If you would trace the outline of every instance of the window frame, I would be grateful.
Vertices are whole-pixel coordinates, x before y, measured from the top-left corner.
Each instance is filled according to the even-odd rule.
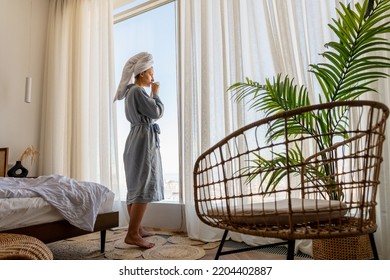
[[[130,8],[116,14],[114,14],[114,24],[118,23],[136,16],[147,12],[172,2],[176,2],[176,0],[148,0],[143,3]],[[132,1],[129,0],[129,5]],[[176,21],[177,23],[177,19],[176,17]]]
[[[176,56],[177,54],[176,63],[176,74],[177,86],[176,84],[178,90],[177,94],[177,98],[178,134],[178,156],[179,156],[178,160],[179,168],[178,172],[179,194],[179,201],[161,201],[161,203],[175,203],[183,204],[184,200],[183,175],[183,156],[182,151],[183,143],[181,135],[182,135],[182,121],[181,112],[182,108],[181,103],[182,103],[182,99],[179,88],[180,88],[180,83],[179,79],[180,75],[180,61],[179,63],[180,56],[179,43],[180,39],[179,24],[179,1],[175,0],[146,0],[142,4],[136,5],[124,10],[117,13],[116,14],[114,9],[113,20],[114,25],[121,22],[137,16],[155,9],[170,3],[175,2],[175,10],[176,19],[175,17],[176,27]],[[129,5],[136,0],[128,0],[127,4],[122,4],[121,7]]]

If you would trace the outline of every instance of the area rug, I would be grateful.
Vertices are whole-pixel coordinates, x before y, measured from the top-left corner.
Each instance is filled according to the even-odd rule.
[[[205,250],[203,248],[194,246],[186,245],[165,245],[167,246],[156,247],[144,251],[142,255],[144,259],[153,260],[194,260],[202,258],[205,254]]]
[[[203,245],[207,243],[198,240],[194,240],[189,238],[190,237],[178,235],[173,235],[168,238],[168,241],[173,244],[184,244],[192,246],[201,245]]]
[[[191,239],[182,233],[171,232],[154,230],[154,236],[146,237],[145,239],[156,244],[152,249],[143,249],[133,245],[126,244],[124,240],[126,233],[126,228],[120,228],[107,231],[106,244],[104,253],[100,253],[100,233],[93,233],[78,237],[47,244],[53,253],[54,259],[59,260],[140,260],[144,259],[161,260],[194,260],[202,258],[205,254],[205,250],[215,249],[219,243],[207,243]]]
[[[124,243],[124,239],[127,231],[124,227],[111,230],[108,230],[106,239],[105,252],[100,254],[100,232],[93,233],[82,236],[47,244],[53,253],[54,260],[153,260],[183,260],[214,259],[216,249],[219,245],[219,242],[211,242],[207,243],[191,239],[183,233],[164,231],[156,229],[148,230],[154,232],[155,235],[145,238],[150,242],[156,243],[155,247],[148,250]],[[255,250],[253,254],[247,256],[248,259],[285,259],[287,248],[283,247],[277,247],[275,248],[266,248]],[[225,243],[225,247],[232,249],[239,249],[248,247],[247,245],[229,240]],[[302,259],[313,259],[309,256],[298,252],[295,258]],[[221,257],[223,258],[230,259],[230,255]],[[255,254],[257,251],[261,255]]]

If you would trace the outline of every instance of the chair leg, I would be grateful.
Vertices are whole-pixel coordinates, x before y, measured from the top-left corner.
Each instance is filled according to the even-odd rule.
[[[370,241],[372,250],[373,252],[373,259],[375,260],[379,260],[379,258],[375,242],[374,235],[373,233],[370,233],[369,236]]]
[[[294,260],[295,250],[295,240],[288,240],[287,243],[288,245],[287,260]]]
[[[225,230],[221,241],[219,247],[215,256],[215,260],[218,260],[222,251],[224,244],[225,241],[228,233],[230,231],[226,230]]]
[[[101,248],[100,252],[103,253],[104,253],[105,249],[106,235],[106,230],[102,230],[100,233],[101,239]]]

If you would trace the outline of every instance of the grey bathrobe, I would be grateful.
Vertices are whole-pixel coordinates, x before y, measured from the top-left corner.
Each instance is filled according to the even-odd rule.
[[[125,102],[125,111],[127,119],[131,124],[131,128],[126,142],[123,156],[127,187],[127,204],[138,203],[147,203],[164,199],[162,166],[159,145],[159,126],[153,122],[162,117],[164,110],[164,106],[158,95],[153,95],[153,98],[148,95],[143,87],[132,84],[128,86]]]

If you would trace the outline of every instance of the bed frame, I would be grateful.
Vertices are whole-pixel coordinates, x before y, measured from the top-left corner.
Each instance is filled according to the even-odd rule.
[[[83,230],[70,224],[70,223],[65,220],[61,220],[49,223],[48,223],[29,226],[27,227],[12,229],[4,231],[0,231],[2,233],[7,233],[22,234],[32,236],[40,240],[45,243],[49,243],[61,240],[91,233],[91,232]],[[100,247],[100,251],[103,253],[105,250],[106,234],[106,230],[112,228],[117,227],[119,222],[119,216],[118,212],[108,212],[110,213],[99,214],[96,220],[93,233],[100,231],[101,240]]]
[[[22,234],[32,236],[40,240],[45,243],[49,243],[86,234],[92,233],[93,232],[86,231],[72,225],[64,219],[59,221],[34,225],[26,227],[0,231],[2,233],[9,233]],[[95,224],[93,233],[100,231],[101,239],[101,245],[100,250],[103,254],[105,250],[106,230],[111,228],[118,227],[119,223],[119,212],[107,212],[109,213],[98,214]],[[8,148],[0,148],[0,177],[5,177],[8,169]]]

